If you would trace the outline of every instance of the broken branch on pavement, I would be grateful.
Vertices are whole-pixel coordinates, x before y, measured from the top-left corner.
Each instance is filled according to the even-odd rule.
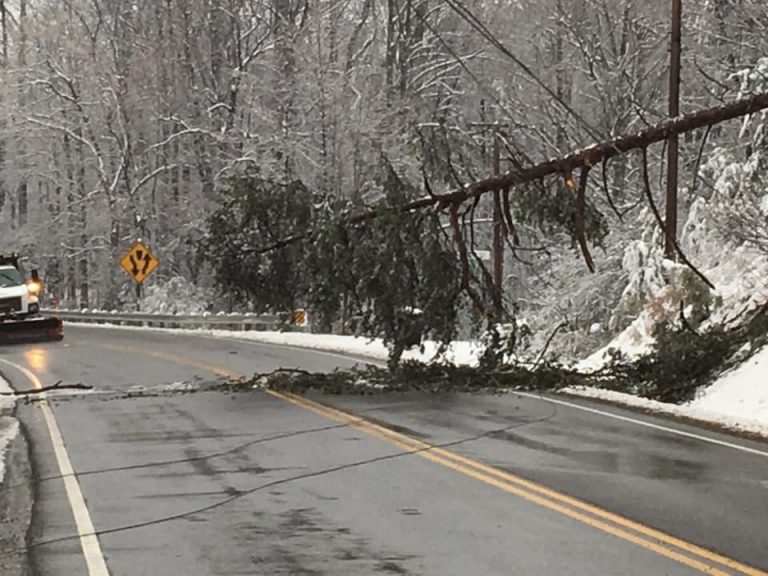
[[[51,391],[66,390],[93,390],[92,386],[80,383],[70,384],[63,384],[61,380],[55,383],[55,384],[38,388],[20,390],[16,390],[12,392],[0,393],[0,395],[9,396],[18,396],[33,395]]]

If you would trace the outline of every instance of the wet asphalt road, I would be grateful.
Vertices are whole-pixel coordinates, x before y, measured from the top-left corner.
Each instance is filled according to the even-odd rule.
[[[48,396],[111,575],[195,575],[296,574],[550,575],[765,574],[768,570],[768,446],[601,406],[578,404],[704,437],[693,438],[528,396],[406,395],[312,398],[367,419],[353,424],[310,404],[300,406],[262,392],[187,392],[226,373],[254,373],[285,366],[327,371],[353,362],[335,355],[238,342],[144,332],[68,326],[65,343],[0,348],[0,357],[30,369],[45,385],[60,381],[93,385],[95,393]],[[32,575],[88,575],[73,514],[38,402],[19,405],[18,413],[30,443],[36,483],[36,504],[29,538]],[[3,375],[18,388],[30,388],[23,374],[6,364],[0,364]],[[449,445],[449,454],[423,450],[421,442]],[[601,508],[568,501],[567,495]],[[706,437],[735,446],[707,443]]]

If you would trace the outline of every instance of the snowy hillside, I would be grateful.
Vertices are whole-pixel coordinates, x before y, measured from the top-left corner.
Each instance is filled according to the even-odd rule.
[[[681,325],[681,312],[699,333],[718,327],[728,330],[744,324],[768,299],[768,147],[765,112],[743,119],[736,146],[715,148],[703,154],[696,187],[685,190],[688,206],[681,218],[680,246],[688,259],[714,288],[710,290],[696,272],[684,264],[664,259],[661,247],[661,233],[647,209],[635,219],[635,228],[619,227],[606,255],[608,269],[598,273],[602,280],[601,285],[579,284],[580,291],[572,290],[565,301],[560,291],[560,307],[577,302],[565,311],[577,319],[575,337],[555,345],[569,359],[579,359],[578,368],[588,370],[599,368],[606,362],[606,351],[617,350],[632,358],[648,352],[653,342],[653,331],[661,321]],[[743,70],[734,76],[744,94],[768,90],[768,59],[762,58],[754,69]],[[552,314],[534,312],[533,325],[542,325],[541,317],[551,324]],[[721,385],[728,389],[736,380],[732,379]],[[764,377],[768,382],[768,368],[763,366]]]
[[[726,373],[713,385],[700,391],[699,396],[688,405],[692,408],[720,414],[735,419],[753,420],[762,424],[766,435],[768,435],[768,347],[757,354],[737,368]]]

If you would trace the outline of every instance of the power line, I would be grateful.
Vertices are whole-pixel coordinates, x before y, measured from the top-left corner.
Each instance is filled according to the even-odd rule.
[[[116,472],[126,471],[205,461],[218,458],[238,452],[255,445],[306,435],[346,428],[358,421],[354,420],[347,423],[324,426],[277,434],[272,436],[262,437],[240,444],[228,449],[192,457],[164,460],[121,466],[80,471],[67,475],[60,474],[41,477],[34,479],[35,484],[61,479],[72,476],[79,477],[91,476]],[[0,486],[0,492],[29,486],[29,482]],[[385,410],[393,405],[385,405],[360,411],[361,414]]]
[[[477,84],[480,89],[493,99],[495,103],[510,119],[514,118],[514,114],[504,105],[493,90],[489,89],[469,67],[461,57],[434,27],[429,21],[427,17],[417,10],[414,10],[414,12],[426,28],[431,32],[444,48],[456,61],[472,80]],[[510,143],[515,148],[515,152],[528,163],[532,163],[531,159],[513,142]],[[408,0],[409,4],[414,0]]]
[[[519,67],[569,113],[584,126],[588,134],[594,139],[598,141],[602,139],[597,129],[593,126],[552,90],[539,76],[534,73],[532,69],[513,53],[500,41],[496,38],[483,22],[458,0],[445,0],[448,5],[464,20],[468,23],[495,47],[514,62]]]
[[[550,414],[541,418],[525,422],[517,423],[504,427],[484,432],[457,440],[439,444],[432,444],[416,449],[404,451],[345,464],[305,473],[265,483],[243,491],[208,505],[191,510],[146,521],[100,530],[87,534],[74,534],[30,543],[25,547],[12,550],[0,554],[0,559],[26,553],[30,550],[53,544],[75,540],[90,536],[100,536],[124,532],[179,520],[198,514],[206,513],[260,491],[301,480],[318,477],[367,465],[431,451],[437,449],[443,449],[467,443],[522,427],[549,421],[557,415],[558,411],[557,406],[550,404],[552,410]],[[350,425],[354,420],[349,423],[336,425],[342,427]]]
[[[284,433],[252,440],[225,450],[210,453],[194,457],[182,458],[105,468],[81,471],[66,475],[61,474],[46,476],[34,479],[35,484],[61,479],[73,476],[77,478],[126,471],[205,461],[218,458],[235,453],[256,445],[294,437],[345,428],[354,422],[349,423],[332,425]],[[29,486],[28,482],[0,487],[0,492]]]

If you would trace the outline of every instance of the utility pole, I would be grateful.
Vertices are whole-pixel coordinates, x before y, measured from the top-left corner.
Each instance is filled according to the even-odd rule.
[[[494,293],[494,309],[497,320],[500,320],[503,313],[503,276],[504,254],[504,229],[501,208],[501,191],[497,189],[494,193],[493,220],[493,232],[492,251],[493,271]],[[494,131],[493,136],[493,162],[492,169],[494,175],[500,175],[500,152],[499,137],[498,133]]]
[[[502,210],[502,191],[496,190],[493,196],[492,226],[491,257],[492,293],[494,313],[497,320],[501,320],[504,312],[503,299],[504,253],[504,238],[506,230]],[[492,139],[491,160],[491,167],[494,175],[501,175],[501,145],[505,124],[497,122],[488,122],[484,120],[480,122],[470,122],[469,125],[484,132],[490,131]],[[484,117],[484,106],[481,100],[481,117]],[[486,153],[485,145],[482,152]]]
[[[677,134],[670,136],[667,142],[667,157],[668,167],[666,197],[666,212],[664,253],[665,257],[672,260],[676,260],[677,219],[678,213],[678,185],[679,143]],[[682,0],[672,0],[670,56],[669,85],[669,117],[673,118],[679,116],[680,86],[682,10]]]

